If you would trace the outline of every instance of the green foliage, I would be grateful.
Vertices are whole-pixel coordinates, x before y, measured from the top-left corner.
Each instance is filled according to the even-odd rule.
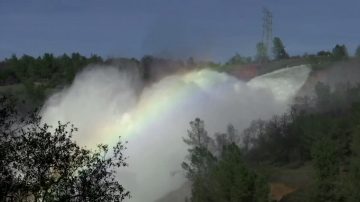
[[[155,58],[149,55],[144,56],[141,60],[141,69],[142,77],[145,81],[149,81],[151,77],[151,69],[152,65],[154,62]]]
[[[241,65],[251,63],[251,57],[243,57],[237,53],[234,56],[229,59],[226,63],[226,65]]]
[[[310,190],[304,196],[303,201],[359,201],[360,197],[358,190],[360,178],[360,140],[359,131],[360,120],[360,85],[352,86],[348,84],[338,85],[333,89],[322,83],[317,83],[315,90],[315,95],[314,99],[297,99],[296,103],[289,112],[282,115],[273,117],[270,121],[256,120],[243,133],[243,150],[247,161],[259,164],[269,163],[276,166],[294,164],[300,165],[311,160],[314,167],[316,175],[316,180],[312,195]]]
[[[348,52],[346,46],[344,45],[338,45],[338,44],[333,48],[332,52],[333,58],[336,60],[345,60],[349,58]]]
[[[208,175],[209,171],[212,167],[215,161],[215,157],[211,153],[209,150],[209,146],[214,144],[212,139],[208,135],[205,129],[203,121],[198,118],[190,122],[190,130],[188,130],[188,138],[184,138],[183,141],[190,146],[189,150],[188,148],[189,154],[188,158],[189,162],[182,162],[182,166],[187,172],[187,177],[191,180],[196,181],[200,184],[200,181],[204,181],[203,177]]]
[[[322,57],[326,57],[330,58],[332,55],[333,54],[329,51],[319,51],[317,54],[317,56]]]
[[[292,162],[302,162],[306,157],[306,150],[302,147],[304,139],[302,139],[303,129],[300,120],[300,115],[295,115],[290,113],[299,113],[297,112],[293,112],[279,116],[275,116],[270,120],[266,122],[261,120],[253,121],[249,127],[243,133],[244,149],[246,152],[246,158],[252,161],[258,162],[259,161],[264,161],[275,164],[284,164]],[[299,120],[294,120],[298,116]]]
[[[355,57],[360,58],[360,47],[359,45],[356,49],[355,53]]]
[[[188,179],[192,182],[192,195],[190,200],[193,202],[202,202],[206,201],[221,202],[263,202],[268,201],[268,195],[269,191],[268,186],[265,180],[254,172],[248,169],[243,160],[240,148],[235,143],[235,129],[231,126],[228,127],[228,134],[218,134],[215,141],[207,135],[203,121],[196,119],[190,123],[191,128],[188,132],[188,138],[183,141],[190,146],[188,160],[182,164],[187,174]],[[217,148],[210,152],[211,148]],[[217,153],[218,155],[212,154]]]
[[[360,191],[359,193],[358,189],[360,186],[360,130],[359,125],[353,130],[352,137],[352,143],[351,147],[352,151],[352,157],[350,163],[350,167],[348,176],[345,177],[344,181],[344,195],[346,199],[346,201],[351,202],[355,202],[360,201]],[[359,117],[357,117],[357,120],[359,120]]]
[[[40,118],[36,113],[24,118],[20,117],[13,105],[13,101],[5,97],[0,97],[0,104],[0,201],[114,201],[122,201],[129,196],[129,192],[124,189],[115,178],[115,170],[119,167],[126,166],[125,158],[122,153],[126,146],[120,141],[112,148],[111,155],[107,145],[99,145],[97,150],[93,151],[79,147],[72,139],[72,135],[78,130],[71,125],[59,123],[55,129],[48,125],[40,123]]]
[[[281,59],[285,59],[289,58],[289,56],[285,50],[285,48],[280,38],[279,37],[275,37],[273,40],[273,51],[272,49],[274,56],[274,58],[278,60]]]
[[[23,84],[25,87],[25,91],[26,99],[35,106],[38,106],[42,104],[46,96],[48,89],[52,89],[59,86],[67,85],[72,82],[77,72],[81,71],[86,65],[91,64],[102,63],[103,61],[101,57],[94,55],[88,58],[82,56],[78,53],[74,53],[70,56],[65,54],[56,58],[53,54],[45,53],[43,56],[35,58],[31,56],[25,55],[19,58],[14,55],[2,63],[4,67],[0,72],[0,85],[6,85]]]
[[[339,196],[337,196],[337,192],[339,188],[338,188],[336,184],[339,176],[340,166],[338,152],[336,148],[336,143],[332,140],[328,138],[324,137],[324,138],[320,139],[314,144],[313,148],[312,155],[317,176],[317,189],[315,197],[316,201],[323,202],[330,202],[339,200]]]
[[[217,164],[212,173],[212,179],[213,183],[212,185],[214,190],[213,194],[216,201],[232,202],[261,201],[268,201],[268,188],[267,184],[264,179],[258,176],[252,171],[247,168],[243,162],[241,153],[240,148],[233,143],[224,146],[221,155]]]
[[[204,122],[198,118],[190,122],[190,130],[188,130],[188,138],[183,138],[184,142],[190,146],[189,150],[188,148],[189,154],[187,158],[189,162],[183,162],[182,166],[185,171],[188,178],[192,183],[192,195],[191,200],[192,202],[209,201],[215,201],[209,194],[212,190],[212,188],[209,177],[216,161],[216,159],[208,149],[211,139],[207,134],[207,132],[204,127]]]
[[[353,104],[360,101],[360,86],[343,85],[333,90],[328,86],[322,83],[318,83],[315,88],[316,98],[310,100],[305,98],[297,100],[297,104],[293,106],[290,111],[282,115],[274,117],[268,121],[257,120],[252,122],[250,126],[243,131],[243,141],[246,158],[252,161],[264,161],[279,165],[295,162],[301,163],[312,159],[311,152],[313,146],[318,139],[329,137],[336,141],[336,149],[341,160],[342,165],[346,167],[349,163],[351,137],[351,131],[356,124],[357,119],[353,117],[357,110]]]
[[[5,59],[5,66],[8,66],[15,74],[18,79],[23,82],[27,80],[31,80],[34,82],[39,82],[45,85],[57,85],[66,83],[72,80],[76,72],[77,72],[87,65],[93,63],[99,63],[103,62],[102,58],[98,56],[94,55],[88,58],[82,56],[78,53],[73,53],[70,58],[68,55],[64,54],[62,56],[56,57],[52,54],[46,53],[41,57],[35,58],[24,54],[21,58],[17,58],[14,54],[10,59]]]

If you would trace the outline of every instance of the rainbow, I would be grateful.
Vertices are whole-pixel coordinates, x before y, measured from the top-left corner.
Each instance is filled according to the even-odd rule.
[[[183,103],[194,99],[198,99],[200,94],[199,90],[209,90],[213,88],[224,86],[229,78],[237,80],[223,73],[219,73],[208,70],[205,69],[188,73],[184,75],[178,75],[166,77],[159,83],[154,84],[154,85],[144,89],[144,92],[141,96],[136,106],[128,112],[121,114],[119,118],[112,124],[108,125],[103,128],[102,134],[106,134],[103,140],[107,143],[112,143],[117,141],[119,136],[124,140],[136,138],[136,134],[142,134],[161,117],[167,115],[172,109],[182,105]],[[168,88],[158,88],[156,87],[165,85]],[[150,89],[158,89],[154,91]]]

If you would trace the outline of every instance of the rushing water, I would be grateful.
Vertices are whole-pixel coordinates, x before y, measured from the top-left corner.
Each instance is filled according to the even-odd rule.
[[[240,132],[254,119],[267,119],[276,114],[280,114],[286,111],[296,93],[305,82],[311,69],[306,66],[296,66],[298,67],[287,68],[257,77],[246,83],[226,74],[205,69],[184,74],[165,77],[153,85],[145,87],[139,95],[135,87],[138,83],[135,76],[130,73],[120,71],[113,67],[104,67],[92,68],[81,73],[70,87],[52,96],[47,102],[42,111],[44,121],[54,124],[59,120],[72,122],[79,128],[79,132],[75,139],[81,144],[92,148],[95,144],[102,143],[111,144],[118,140],[118,135],[129,141],[127,151],[129,167],[118,170],[118,176],[121,183],[132,192],[134,202],[154,201],[167,193],[180,187],[185,181],[180,165],[186,155],[187,147],[182,141],[182,137],[187,136],[188,122],[198,117],[204,120],[209,134],[224,131],[228,123],[232,123]]]

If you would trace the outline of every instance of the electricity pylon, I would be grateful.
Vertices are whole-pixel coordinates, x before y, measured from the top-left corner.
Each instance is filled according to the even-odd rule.
[[[267,54],[268,56],[271,48],[272,38],[272,20],[273,16],[271,12],[266,8],[263,8],[263,32],[262,41],[265,46],[267,51]]]

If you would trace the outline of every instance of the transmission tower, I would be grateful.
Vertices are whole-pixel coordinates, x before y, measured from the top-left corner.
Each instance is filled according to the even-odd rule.
[[[266,8],[263,8],[263,32],[262,41],[265,46],[267,50],[267,54],[269,55],[270,47],[271,49],[272,37],[272,20],[273,16],[271,12]]]

